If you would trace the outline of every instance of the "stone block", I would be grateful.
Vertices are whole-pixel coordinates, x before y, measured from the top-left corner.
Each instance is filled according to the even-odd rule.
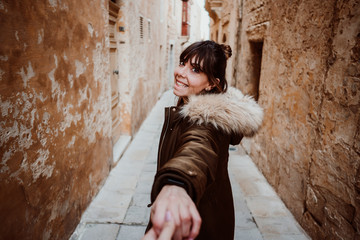
[[[146,193],[141,193],[135,192],[135,194],[134,194],[130,205],[133,206],[146,207],[150,202],[150,194]]]
[[[267,197],[248,197],[247,199],[246,197],[247,204],[250,210],[255,218],[256,220],[256,217],[283,217],[288,215],[289,213],[287,209],[280,199],[273,198]]]
[[[127,207],[123,206],[125,207],[120,208],[100,207],[92,207],[87,210],[83,215],[81,220],[82,222],[93,223],[123,223],[127,211]]]
[[[255,240],[262,240],[264,239],[261,234],[259,230],[256,228],[249,228],[251,229],[246,228],[244,229],[240,227],[236,227],[235,230],[235,234],[234,239],[238,239]]]
[[[271,235],[283,236],[284,235],[288,236],[289,235],[304,235],[303,231],[299,226],[294,218],[290,215],[289,216],[277,217],[256,217],[256,223],[259,228],[264,236]]]
[[[135,226],[127,225],[122,225],[120,228],[120,230],[116,240],[140,240],[144,235],[146,228],[146,226],[139,226],[133,225]]]
[[[121,174],[114,175],[110,175],[104,185],[104,189],[111,191],[128,191],[128,192],[135,189],[137,183],[139,172],[138,170],[134,172],[132,176]],[[129,170],[129,172],[133,172],[132,170]]]
[[[118,234],[120,228],[120,224],[87,224],[85,227],[84,231],[79,240],[114,240]]]
[[[152,186],[153,182],[154,181],[140,181],[137,186],[135,190],[135,193],[139,193],[148,194],[150,196]]]
[[[131,206],[129,207],[124,220],[124,224],[133,225],[135,224],[140,225],[147,225],[150,217],[150,213],[151,209],[145,206]]]
[[[106,208],[104,207],[113,208],[126,208],[130,203],[133,193],[132,191],[126,191],[122,190],[116,191],[111,191],[104,188],[103,188],[93,201],[90,206],[97,207],[101,207]]]

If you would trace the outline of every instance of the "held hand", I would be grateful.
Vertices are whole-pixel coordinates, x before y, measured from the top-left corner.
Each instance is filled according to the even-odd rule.
[[[175,224],[175,231],[173,237],[174,240],[189,239],[194,239],[198,234],[200,229],[201,223],[201,219],[196,207],[194,203],[187,193],[183,188],[173,185],[167,185],[162,188],[154,203],[152,208],[151,219],[155,233],[159,236],[164,226],[166,212],[169,211],[170,212]]]
[[[171,214],[168,210],[166,213],[165,222],[161,232],[159,236],[158,237],[154,229],[155,228],[151,228],[142,239],[143,240],[171,240],[175,230],[175,224],[171,216]]]

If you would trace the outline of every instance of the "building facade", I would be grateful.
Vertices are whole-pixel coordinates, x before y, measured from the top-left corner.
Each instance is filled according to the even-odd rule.
[[[185,41],[181,35],[182,1],[152,0],[140,0],[134,1],[112,0],[74,1],[69,0],[13,1],[0,1],[1,42],[0,49],[0,104],[1,108],[0,127],[0,218],[2,222],[0,229],[0,239],[66,239],[71,235],[87,206],[100,189],[111,169],[120,158],[119,145],[131,139],[160,95],[170,86],[175,60]]]
[[[227,74],[233,85],[241,89],[244,93],[253,95],[265,111],[263,127],[253,140],[244,142],[254,161],[302,226],[313,239],[358,239],[360,235],[360,117],[360,4],[358,0],[344,1],[316,1],[303,0],[299,1],[241,0],[234,1],[208,0],[206,4],[211,19],[211,39],[230,44],[234,53]]]

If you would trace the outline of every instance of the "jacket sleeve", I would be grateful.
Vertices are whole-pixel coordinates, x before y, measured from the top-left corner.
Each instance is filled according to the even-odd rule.
[[[214,181],[216,173],[217,164],[219,160],[218,153],[217,141],[219,141],[217,131],[201,126],[193,126],[180,137],[179,148],[175,153],[173,158],[168,161],[156,174],[151,195],[152,201],[154,201],[164,185],[170,184],[174,183],[185,188],[190,196],[196,204],[198,204],[207,186],[208,186]]]

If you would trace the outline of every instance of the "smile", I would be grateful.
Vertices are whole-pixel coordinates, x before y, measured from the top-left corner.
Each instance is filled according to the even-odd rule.
[[[187,87],[189,86],[179,81],[176,81],[176,85],[177,85],[181,87]]]

